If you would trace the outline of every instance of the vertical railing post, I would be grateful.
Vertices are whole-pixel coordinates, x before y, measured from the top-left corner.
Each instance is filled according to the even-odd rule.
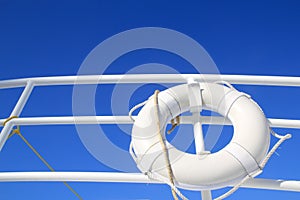
[[[14,116],[18,117],[21,113],[32,91],[34,87],[34,86],[33,82],[29,80],[26,85],[20,97],[11,114],[10,117],[14,117]],[[9,121],[8,121],[3,128],[0,134],[0,151],[1,151],[14,125],[14,124]]]
[[[200,113],[196,112],[193,112],[192,115],[192,121],[193,125],[194,137],[196,153],[198,155],[205,154],[205,148],[203,132],[202,127],[201,118]]]
[[[196,153],[200,156],[206,154],[208,153],[205,150],[204,138],[203,133],[202,124],[200,120],[201,118],[200,113],[194,113],[196,112],[192,113],[193,126],[194,130],[195,143]],[[201,192],[201,199],[204,200],[212,200],[211,190],[204,190],[202,191]]]
[[[194,138],[195,144],[196,154],[200,156],[207,153],[205,150],[205,146],[203,132],[200,113],[202,110],[202,104],[203,104],[202,100],[202,96],[201,85],[193,79],[189,78],[190,79],[187,79],[188,86],[188,90],[190,107],[190,111],[192,115],[193,128],[194,134]],[[201,194],[202,200],[212,200],[211,190],[203,190],[205,191],[201,191]]]

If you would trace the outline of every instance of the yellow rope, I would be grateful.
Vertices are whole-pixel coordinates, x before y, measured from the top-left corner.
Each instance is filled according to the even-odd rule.
[[[156,110],[157,121],[158,133],[160,140],[161,145],[163,149],[165,157],[165,159],[167,166],[168,173],[169,179],[172,185],[173,184],[174,184],[173,172],[171,167],[167,150],[165,143],[162,136],[161,131],[159,115],[158,97],[159,90],[156,90],[154,94],[155,98],[154,99]],[[174,199],[174,200],[178,200],[177,194],[176,193],[174,189],[172,189],[172,195]]]
[[[3,128],[5,126],[7,122],[15,118],[18,118],[18,116],[12,116],[8,118],[3,122]]]
[[[171,129],[167,131],[168,134],[172,133],[175,128],[180,124],[180,116],[179,115],[177,116],[173,119],[171,119],[171,123],[172,125]]]
[[[40,153],[37,152],[37,151],[28,141],[21,133],[20,131],[20,127],[18,125],[17,128],[13,130],[11,134],[8,136],[8,140],[10,138],[15,134],[19,135],[20,137],[24,142],[35,154],[48,168],[50,171],[55,172],[54,168],[42,157]],[[64,182],[63,183],[78,199],[83,200],[83,199],[68,183]],[[12,117],[7,119],[3,124],[4,126],[6,122],[7,122],[13,118],[18,118],[15,116]]]

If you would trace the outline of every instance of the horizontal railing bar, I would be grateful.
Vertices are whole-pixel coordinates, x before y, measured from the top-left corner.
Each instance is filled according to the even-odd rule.
[[[17,118],[11,119],[10,122],[14,125],[65,125],[70,124],[68,125],[75,124],[132,124],[133,122],[129,116],[66,116],[64,117],[39,117]],[[270,126],[280,128],[300,128],[300,120],[280,119],[275,119],[269,118]],[[229,120],[222,117],[208,116],[201,116],[201,120],[202,124],[228,125],[231,125],[231,122]],[[180,116],[180,124],[192,124],[193,120],[192,121],[192,116]],[[5,119],[0,119],[0,126],[3,126]],[[136,116],[132,117],[136,119]]]
[[[161,182],[149,179],[147,176],[141,173],[132,173],[98,172],[0,172],[0,182],[32,182],[36,181],[51,182],[58,182],[62,181],[71,182],[110,182],[131,183],[161,183]]]
[[[133,124],[133,122],[130,118],[129,116],[66,116],[64,117],[39,117],[19,118],[15,118],[10,120],[10,122],[16,125],[60,125],[66,124],[64,125],[71,124]],[[223,124],[227,124],[227,125],[231,124],[229,120],[226,120],[222,117],[202,117],[203,123],[208,124],[212,123]],[[181,124],[191,124],[192,122],[191,116],[181,116],[180,121]],[[0,126],[2,126],[2,123],[6,120],[4,119],[0,119]],[[134,119],[137,116],[133,116]]]
[[[270,179],[254,178],[256,179],[251,179],[241,186],[242,187],[246,188],[263,189],[273,190],[290,191],[300,192],[300,181],[290,180],[274,180]]]
[[[162,184],[161,182],[150,179],[145,175],[140,173],[131,173],[109,172],[0,172],[0,182],[49,182],[106,182],[129,183],[149,183]],[[251,179],[244,183],[241,187],[248,188],[265,189],[274,190],[291,191],[300,192],[300,181],[276,180],[256,178],[255,179]]]
[[[39,77],[32,78],[28,78],[9,80],[4,80],[0,81],[0,88],[12,88],[21,87],[25,86],[28,81],[32,81],[36,86],[66,85],[89,84],[107,84],[130,83],[186,83],[188,78],[192,78],[196,81],[205,82],[210,82],[222,80],[227,81],[233,84],[267,85],[288,86],[300,86],[300,77],[276,76],[267,76],[245,75],[229,75],[207,74],[128,74],[124,75],[92,75],[70,76]]]

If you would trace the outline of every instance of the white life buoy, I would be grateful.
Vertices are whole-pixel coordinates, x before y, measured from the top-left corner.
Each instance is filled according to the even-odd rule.
[[[247,95],[236,90],[219,84],[211,83],[201,83],[202,107],[205,109],[217,112],[227,118],[232,122],[234,129],[234,133],[231,141],[228,145],[218,152],[206,155],[198,155],[186,153],[179,150],[166,141],[169,158],[172,168],[176,186],[181,188],[193,190],[218,189],[238,182],[248,175],[252,175],[261,169],[259,165],[266,155],[269,148],[270,142],[269,126],[266,118],[259,106]],[[162,176],[168,177],[166,166],[159,138],[157,127],[157,119],[154,101],[149,100],[139,113],[134,123],[132,131],[132,145],[134,152],[137,165],[142,172],[148,172],[157,173]],[[160,92],[158,96],[160,127],[162,127],[162,133],[165,133],[166,126],[169,120],[190,109],[189,97],[187,84],[183,84]]]

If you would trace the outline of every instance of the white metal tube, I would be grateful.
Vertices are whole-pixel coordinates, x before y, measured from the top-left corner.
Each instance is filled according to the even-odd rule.
[[[187,81],[188,85],[188,91],[189,101],[190,111],[192,114],[193,131],[194,135],[194,139],[196,154],[200,156],[204,154],[205,152],[205,147],[204,138],[201,119],[201,115],[200,113],[202,109],[202,94],[200,85],[193,79],[188,77]],[[204,200],[212,200],[211,191],[209,190],[203,190],[205,191],[201,191],[201,199]]]
[[[0,182],[34,182],[38,181],[49,182],[63,182],[61,181],[70,182],[108,182],[131,183],[151,183],[162,184],[161,182],[149,179],[146,175],[139,173],[130,173],[108,172],[0,172]],[[258,179],[251,179],[244,184],[240,187],[248,188],[267,189],[274,190],[291,191],[300,192],[300,181],[284,180]]]
[[[16,118],[9,120],[15,125],[58,125],[62,124],[66,125],[67,124],[132,124],[133,122],[130,118],[129,116],[65,116],[61,117],[36,117],[20,118]],[[224,120],[222,117],[203,117],[202,115],[201,120],[204,124],[222,124]],[[190,116],[181,116],[180,121],[181,124],[192,124],[192,117]],[[6,120],[4,119],[0,119],[0,126],[2,126],[2,123]],[[228,121],[226,121],[225,124],[232,124]],[[134,119],[137,116],[133,116]]]
[[[0,81],[0,88],[9,88],[22,87],[26,85],[29,80],[33,81],[37,86],[52,85],[63,85],[86,84],[98,84],[135,83],[146,83],[144,82],[153,83],[186,83],[187,78],[191,78],[197,81],[204,82],[202,81],[210,82],[222,80],[235,84],[265,85],[290,86],[300,86],[300,77],[274,76],[264,76],[242,75],[228,75],[206,74],[129,74],[125,75],[98,75],[66,76],[46,77],[30,78],[18,79],[12,80]]]
[[[248,181],[240,187],[249,188],[265,189],[272,190],[291,191],[300,192],[300,181],[290,180],[280,180],[262,179],[251,179]]]
[[[1,131],[0,136],[0,151],[1,151],[9,135],[9,134],[11,131],[14,125],[10,120],[9,122],[7,122]]]
[[[20,97],[11,114],[11,116],[19,116],[23,109],[32,91],[34,87],[33,83],[32,81],[28,81],[28,82],[23,91]]]
[[[23,109],[34,87],[32,81],[28,81],[28,82],[21,95],[19,99],[10,116],[11,117],[15,116],[19,116]],[[1,131],[0,136],[0,151],[1,151],[14,125],[11,121],[8,121],[4,127]]]
[[[201,199],[204,200],[212,200],[212,196],[211,191],[205,190],[206,191],[201,191]]]
[[[296,129],[300,128],[300,120],[296,120],[284,119],[273,119],[275,118],[271,119],[269,117],[268,121],[269,120],[271,127],[284,128],[296,128]]]
[[[194,112],[193,114],[192,112],[192,121],[193,125],[194,137],[195,144],[196,154],[200,155],[201,154],[204,152],[205,152],[205,148],[204,139],[201,121],[201,118],[198,112]]]
[[[15,125],[44,125],[77,124],[133,124],[132,120],[127,116],[67,116],[63,117],[37,117],[19,118],[15,118],[9,121]],[[300,120],[280,119],[275,119],[269,118],[270,123],[271,127],[284,128],[300,128]],[[231,123],[228,119],[224,121],[224,117],[213,117],[201,116],[201,122],[204,124],[231,125]],[[180,121],[181,124],[192,124],[192,116],[181,116]],[[0,119],[0,125],[1,127],[6,119]]]
[[[131,124],[133,123],[131,119],[127,116],[66,116],[62,117],[39,117],[19,118],[15,118],[9,121],[11,122],[15,125],[61,125],[82,124]],[[5,119],[1,119],[0,122],[0,127],[2,122],[6,121],[5,120]]]
[[[0,182],[33,182],[37,181],[50,182],[64,182],[62,181],[69,182],[110,182],[131,183],[161,183],[154,180],[150,180],[146,175],[139,173],[125,173],[103,172],[0,172]]]

